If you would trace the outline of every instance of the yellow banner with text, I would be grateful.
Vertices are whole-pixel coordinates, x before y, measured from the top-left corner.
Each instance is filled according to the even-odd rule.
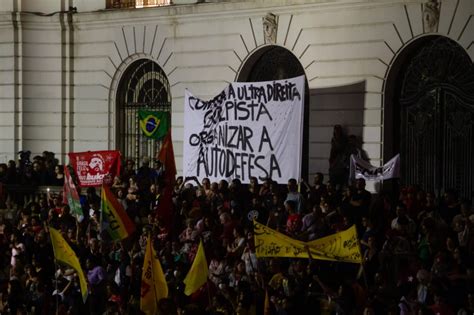
[[[355,263],[361,263],[362,259],[355,225],[348,229],[310,242],[305,242],[293,239],[264,225],[254,221],[254,229],[256,253],[256,257],[277,257],[300,258],[309,258],[321,260],[335,261]]]

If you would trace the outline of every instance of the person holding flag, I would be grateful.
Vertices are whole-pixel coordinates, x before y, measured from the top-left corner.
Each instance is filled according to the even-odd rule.
[[[49,231],[55,259],[59,262],[63,263],[73,268],[78,275],[82,298],[84,303],[86,302],[88,295],[88,290],[87,281],[82,268],[78,259],[75,253],[63,237],[59,231],[49,226]]]
[[[64,165],[64,175],[65,177],[63,189],[63,196],[64,198],[63,203],[67,203],[69,206],[71,214],[81,223],[84,218],[83,211],[78,190],[77,190],[67,165]]]
[[[175,177],[177,172],[176,167],[174,152],[171,134],[171,130],[169,130],[165,137],[162,144],[160,151],[157,156],[156,159],[161,162],[164,166],[165,172],[165,178],[168,184],[172,186],[174,183]]]
[[[172,199],[174,186],[175,178],[177,172],[171,135],[171,130],[169,130],[162,144],[161,149],[156,158],[159,161],[163,164],[165,169],[164,173],[165,179],[165,185],[163,189],[160,193],[160,197],[158,203],[156,211],[156,215],[164,222],[165,226],[169,229],[173,226],[173,203]]]
[[[185,285],[184,293],[189,296],[195,292],[199,289],[205,284],[207,283],[208,276],[209,272],[203,244],[202,239],[200,241],[197,252],[192,265],[183,281]]]
[[[153,247],[151,234],[149,234],[147,239],[144,262],[142,271],[142,275],[140,299],[140,309],[147,315],[153,315],[157,313],[158,303],[162,298],[167,298],[168,294],[168,286],[160,263],[156,256],[156,252]]]
[[[107,231],[113,240],[122,240],[130,236],[135,230],[135,226],[125,211],[121,203],[118,202],[117,199],[111,191],[109,187],[105,185],[102,186],[101,201],[101,229]]]

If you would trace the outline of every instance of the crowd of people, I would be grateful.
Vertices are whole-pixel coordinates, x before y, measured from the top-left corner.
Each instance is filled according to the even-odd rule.
[[[396,198],[384,193],[373,195],[367,191],[364,179],[356,179],[352,185],[339,186],[325,180],[320,172],[309,182],[289,178],[287,185],[280,185],[270,179],[260,180],[253,178],[244,186],[238,179],[216,182],[178,177],[173,184],[173,210],[171,220],[160,217],[157,210],[163,201],[163,189],[170,185],[161,167],[155,168],[146,159],[138,169],[133,160],[127,160],[120,175],[113,180],[112,190],[136,226],[135,234],[122,242],[112,241],[100,228],[100,194],[94,187],[80,191],[84,216],[79,220],[72,215],[60,194],[46,194],[26,204],[11,191],[4,194],[7,204],[17,209],[13,218],[0,217],[0,314],[140,314],[141,275],[147,238],[151,236],[168,283],[169,297],[158,302],[159,314],[447,314],[474,314],[474,216],[470,200],[459,200],[455,190],[447,190],[442,197],[415,187],[404,187]],[[295,239],[310,241],[357,225],[364,264],[356,264],[308,259],[256,258],[252,224],[253,219]],[[28,164],[0,166],[0,184],[22,183],[27,169],[39,180],[58,180],[56,184],[61,185],[62,167],[43,156]],[[88,280],[89,294],[85,304],[82,300],[78,278],[73,269],[55,262],[48,231],[49,226],[60,230],[79,258]],[[190,296],[185,296],[183,280],[193,261],[200,239],[203,243],[209,267],[209,279],[206,285]]]

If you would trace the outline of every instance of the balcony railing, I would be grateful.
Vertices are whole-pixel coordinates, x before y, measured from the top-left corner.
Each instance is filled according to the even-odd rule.
[[[106,8],[109,9],[135,8],[139,8],[154,7],[171,5],[173,1],[169,0],[107,0],[106,3]]]

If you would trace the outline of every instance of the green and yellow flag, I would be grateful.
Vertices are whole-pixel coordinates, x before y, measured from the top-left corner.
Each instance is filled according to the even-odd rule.
[[[51,227],[49,228],[51,241],[53,247],[54,255],[56,260],[69,266],[75,270],[79,278],[79,283],[84,304],[88,295],[87,282],[83,271],[79,261],[75,253],[63,237],[59,231]]]
[[[208,272],[208,266],[207,261],[205,255],[204,248],[201,240],[195,257],[192,265],[188,273],[183,281],[185,285],[184,293],[189,296],[195,292],[207,282],[209,270]]]
[[[139,110],[138,115],[140,122],[140,126],[142,131],[147,137],[155,139],[159,139],[165,136],[168,132],[170,125],[170,116],[169,112],[155,111]]]
[[[147,240],[144,263],[142,271],[141,293],[140,304],[140,308],[145,314],[150,315],[156,314],[159,300],[168,296],[168,287],[160,262],[156,257],[156,253],[152,245],[150,234]]]

